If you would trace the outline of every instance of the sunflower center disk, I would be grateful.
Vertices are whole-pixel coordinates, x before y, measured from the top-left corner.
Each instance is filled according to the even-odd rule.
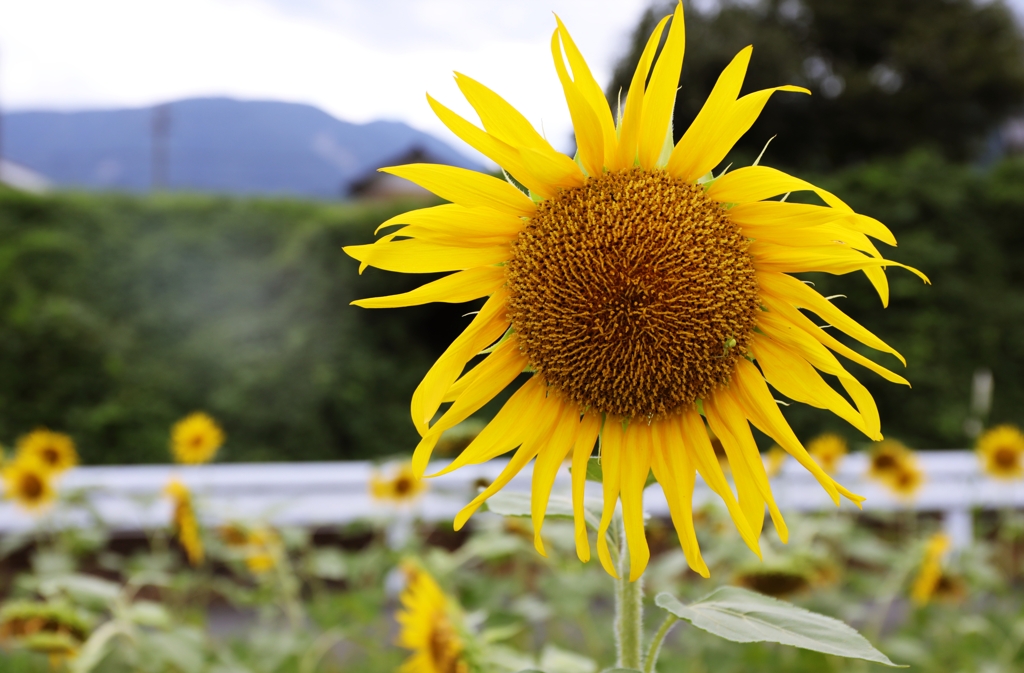
[[[657,418],[674,413],[729,380],[737,359],[746,353],[759,307],[758,286],[747,240],[727,216],[727,211],[704,194],[703,188],[674,179],[666,173],[635,168],[588,179],[583,186],[563,191],[556,198],[542,202],[513,245],[507,269],[509,318],[530,363],[546,382],[583,407],[628,417]]]

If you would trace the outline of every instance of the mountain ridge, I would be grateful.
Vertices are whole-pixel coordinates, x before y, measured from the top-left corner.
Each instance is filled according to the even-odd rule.
[[[18,111],[3,115],[3,157],[45,175],[56,187],[137,192],[151,189],[155,179],[168,189],[218,192],[243,195],[276,194],[325,199],[343,197],[351,181],[418,146],[438,162],[477,169],[478,164],[435,137],[397,121],[376,121],[359,124],[344,121],[308,104],[212,97],[184,99],[157,106],[73,111]],[[166,128],[157,147],[163,147],[166,160],[154,162],[154,126]]]

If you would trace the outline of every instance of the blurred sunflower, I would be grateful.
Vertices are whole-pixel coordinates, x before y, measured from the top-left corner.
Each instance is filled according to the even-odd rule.
[[[465,657],[465,644],[461,633],[461,615],[456,603],[446,596],[436,582],[425,570],[414,571],[404,570],[409,581],[400,598],[402,607],[395,617],[401,629],[396,644],[413,652],[399,669],[399,673],[468,673],[470,669]]]
[[[191,493],[185,484],[176,479],[172,479],[166,486],[164,491],[172,500],[173,507],[172,522],[179,541],[186,553],[189,563],[194,566],[198,566],[203,561],[205,554],[198,523],[192,501]]]
[[[412,468],[411,464],[406,462],[393,467],[385,476],[375,471],[371,476],[369,483],[369,488],[371,496],[376,499],[400,504],[412,502],[417,499],[426,488],[426,482],[416,475]]]
[[[893,440],[886,440],[881,442],[877,442],[871,447],[868,466],[868,477],[885,482],[906,465],[914,462],[913,452],[900,442]]]
[[[828,474],[834,474],[837,470],[840,463],[847,453],[847,443],[845,439],[838,435],[831,433],[825,433],[814,438],[807,445],[808,452]]]
[[[252,530],[248,533],[245,543],[245,563],[250,572],[257,575],[261,575],[271,570],[277,566],[279,557],[282,551],[280,538],[274,530],[264,527]]]
[[[9,644],[32,651],[49,655],[52,666],[55,670],[63,660],[76,656],[81,645],[88,636],[91,626],[90,620],[74,608],[65,604],[20,600],[7,603],[0,609],[0,643]]]
[[[26,454],[4,465],[2,472],[5,497],[13,500],[26,509],[33,512],[38,512],[54,501],[56,497],[56,490],[53,485],[52,475],[49,468],[37,459]]]
[[[51,431],[44,428],[39,428],[20,438],[17,443],[17,457],[27,456],[38,460],[41,465],[52,473],[60,473],[72,467],[78,463],[78,455],[73,440],[66,434]]]
[[[939,533],[931,536],[926,545],[923,561],[911,589],[911,598],[917,605],[923,605],[929,601],[938,586],[943,573],[942,560],[950,546],[950,539],[944,534]]]
[[[767,461],[766,472],[769,477],[776,477],[780,472],[789,455],[786,451],[777,445],[773,445],[769,450],[767,456]]]
[[[781,538],[788,537],[750,427],[751,422],[809,469],[837,504],[841,495],[860,502],[812,460],[783,417],[768,384],[790,399],[829,409],[873,439],[881,439],[878,410],[866,388],[833,356],[833,351],[900,385],[908,382],[831,336],[836,329],[869,346],[903,359],[894,350],[792,274],[813,271],[843,274],[862,270],[887,304],[886,266],[903,266],[883,258],[869,237],[894,245],[894,236],[881,222],[857,213],[833,194],[775,169],[757,165],[711,175],[776,91],[809,93],[800,87],[783,86],[739,96],[752,48],[743,49],[723,71],[700,114],[675,145],[670,124],[685,46],[681,4],[654,29],[616,116],[565,27],[558,18],[550,47],[576,133],[577,161],[559,153],[503,98],[469,77],[456,73],[456,83],[482,121],[481,129],[427,95],[434,112],[457,135],[500,165],[515,182],[451,166],[416,164],[381,169],[416,183],[453,203],[413,211],[390,219],[381,226],[406,225],[372,244],[344,248],[360,265],[407,273],[456,272],[405,294],[355,301],[356,306],[381,308],[488,298],[467,328],[434,364],[414,393],[410,411],[422,438],[412,458],[416,475],[422,475],[441,433],[468,418],[526,372],[532,374],[469,446],[442,473],[485,461],[519,447],[501,475],[456,516],[456,528],[533,459],[533,511],[536,549],[544,554],[541,531],[547,500],[564,457],[572,451],[577,553],[583,561],[591,557],[583,516],[584,467],[600,434],[604,503],[597,539],[601,564],[615,576],[605,535],[620,497],[633,579],[639,577],[650,559],[643,526],[643,489],[650,470],[662,485],[688,562],[699,574],[708,575],[692,525],[691,498],[697,472],[724,501],[745,542],[757,553],[766,504]],[[815,206],[767,199],[797,191],[813,191],[827,206]],[[732,492],[712,448],[709,431],[720,439],[738,493]],[[818,371],[835,376],[849,398],[829,386]],[[805,311],[811,311],[832,328],[824,330]],[[483,352],[487,357],[467,372],[468,363]],[[654,56],[673,18],[656,64]]]
[[[1024,475],[1024,436],[1018,428],[1012,425],[1000,425],[985,432],[977,441],[976,448],[984,470],[988,475],[998,479],[1007,480],[1017,479]]]
[[[924,473],[915,460],[907,460],[902,463],[881,482],[890,488],[893,494],[905,500],[912,499],[924,483],[925,477]]]
[[[186,464],[202,464],[211,461],[225,440],[225,436],[221,428],[209,415],[197,411],[179,421],[173,426],[171,436],[171,445],[172,453],[176,462]]]

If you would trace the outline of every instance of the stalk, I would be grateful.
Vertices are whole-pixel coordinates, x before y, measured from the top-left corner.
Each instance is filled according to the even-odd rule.
[[[662,644],[668,633],[679,620],[679,618],[672,614],[668,614],[656,633],[648,649],[645,659],[645,666],[642,673],[655,673],[655,669]]]
[[[616,584],[616,602],[615,629],[618,659],[617,667],[641,670],[642,666],[643,608],[643,580],[642,576],[634,582],[629,581],[630,560],[624,529],[620,526],[618,530],[620,541],[619,547],[620,551],[618,569],[619,578],[615,580]]]

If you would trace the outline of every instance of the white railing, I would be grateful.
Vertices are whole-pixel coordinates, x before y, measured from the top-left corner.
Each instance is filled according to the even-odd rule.
[[[81,505],[62,504],[47,515],[46,525],[59,527],[84,526],[96,521],[114,531],[135,531],[168,524],[171,503],[160,494],[170,479],[175,476],[192,488],[202,520],[209,525],[232,521],[265,521],[275,525],[316,527],[389,516],[394,512],[369,497],[367,484],[374,468],[369,462],[324,462],[314,463],[219,464],[195,467],[163,466],[78,467],[65,474],[58,487],[66,496],[81,494]],[[971,510],[1024,507],[1024,483],[995,482],[980,472],[977,457],[971,451],[922,451],[917,454],[927,479],[913,499],[899,500],[882,486],[865,478],[866,455],[853,453],[842,462],[836,478],[853,492],[866,496],[865,511],[909,509],[940,512],[955,545],[965,545],[973,538]],[[472,496],[479,480],[493,480],[507,463],[497,459],[483,465],[467,467],[429,481],[429,489],[416,506],[416,515],[428,520],[449,520]],[[771,485],[781,511],[807,512],[834,509],[834,505],[814,479],[794,461],[789,459]],[[6,500],[0,502],[0,534],[29,530],[41,522]],[[645,508],[653,514],[667,515],[667,505],[659,487],[650,488],[645,498]],[[529,467],[507,486],[512,490],[529,491],[531,471]],[[717,498],[698,480],[695,505]],[[555,492],[569,492],[569,473],[563,469],[556,482]],[[856,508],[846,500],[840,507],[848,512]],[[444,462],[432,464],[428,474],[444,466]]]

